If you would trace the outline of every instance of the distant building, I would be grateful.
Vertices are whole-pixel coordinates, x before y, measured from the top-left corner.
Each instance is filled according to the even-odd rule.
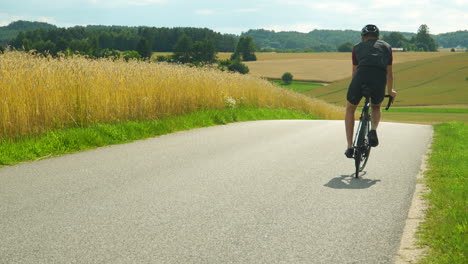
[[[395,52],[402,52],[405,50],[402,48],[396,48],[392,47],[392,51]]]

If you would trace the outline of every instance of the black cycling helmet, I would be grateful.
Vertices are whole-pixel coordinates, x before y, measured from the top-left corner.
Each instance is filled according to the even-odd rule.
[[[377,26],[371,24],[367,24],[369,25],[364,26],[361,31],[361,36],[364,36],[370,33],[372,33],[376,35],[378,38],[379,34],[379,30]]]

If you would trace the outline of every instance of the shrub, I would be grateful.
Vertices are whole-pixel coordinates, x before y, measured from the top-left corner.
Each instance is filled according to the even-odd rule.
[[[350,42],[347,42],[343,43],[341,45],[337,46],[337,50],[340,52],[352,52],[353,47],[354,45]]]
[[[141,59],[141,55],[136,51],[132,50],[133,51],[126,51],[122,52],[122,57],[127,61],[131,60],[132,59]]]
[[[156,57],[156,61],[159,62],[174,62],[174,61],[171,55],[163,56],[164,55],[160,55]]]
[[[293,79],[293,75],[289,72],[286,72],[283,74],[281,79],[283,80],[284,84],[288,85],[291,84],[291,83]]]
[[[242,74],[246,74],[249,72],[249,68],[245,64],[238,60],[234,60],[233,62],[232,60],[228,67],[228,70],[235,72],[238,72]]]
[[[218,69],[222,70],[220,71],[225,71],[226,69],[233,72],[238,72],[242,74],[246,74],[250,71],[249,70],[248,66],[247,66],[239,60],[231,60],[225,59],[227,60],[220,60],[218,63]]]

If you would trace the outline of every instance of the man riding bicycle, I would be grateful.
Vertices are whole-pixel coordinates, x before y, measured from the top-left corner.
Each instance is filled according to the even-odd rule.
[[[376,131],[381,117],[381,104],[384,99],[386,86],[388,94],[395,98],[397,93],[393,88],[393,72],[392,68],[393,58],[391,47],[388,43],[379,39],[379,29],[374,25],[365,25],[361,32],[361,42],[355,45],[352,52],[352,60],[353,64],[352,71],[353,77],[348,89],[347,96],[347,102],[345,120],[345,125],[347,141],[347,149],[345,153],[346,157],[353,158],[354,150],[352,146],[355,117],[355,111],[363,96],[362,85],[369,87],[369,91],[371,100],[372,115],[371,120],[371,129],[368,134],[370,146],[375,147],[379,144]]]

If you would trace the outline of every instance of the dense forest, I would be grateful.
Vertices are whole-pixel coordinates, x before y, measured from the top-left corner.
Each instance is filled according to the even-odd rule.
[[[445,48],[463,47],[468,48],[468,30],[463,30],[465,31],[458,31],[449,33],[445,33],[434,36],[435,41],[440,45],[438,46],[447,47]]]
[[[292,32],[278,32],[261,29],[249,30],[241,35],[250,36],[254,39],[257,46],[265,51],[281,50],[292,51],[310,51],[315,52],[332,51],[336,51],[338,46],[346,42],[357,43],[360,41],[360,32],[351,30],[314,30],[308,33]],[[431,35],[438,46],[445,47],[468,47],[468,30],[436,35]],[[408,50],[420,50],[416,45],[411,45],[411,41],[415,42],[416,33],[397,32],[399,37],[401,37]],[[382,31],[381,35],[384,39],[395,32]],[[397,47],[404,47],[402,46],[394,46]]]
[[[195,42],[208,40],[212,41],[217,52],[234,52],[239,37],[234,35],[218,33],[206,28],[166,28],[144,27],[102,26],[76,26],[69,28],[42,28],[21,31],[13,38],[8,40],[8,44],[19,50],[29,50],[33,49],[41,52],[47,50],[52,54],[69,51],[98,56],[104,52],[115,51],[129,51],[142,49],[142,46],[150,46],[150,50],[154,52],[172,52],[178,40],[183,36],[187,36]],[[16,26],[16,22],[6,27]]]
[[[7,44],[19,50],[27,50],[48,51],[53,54],[66,51],[98,56],[104,52],[129,51],[145,49],[154,52],[173,52],[178,40],[183,36],[187,36],[194,42],[211,40],[217,52],[234,52],[240,36],[228,34],[222,34],[206,28],[166,28],[144,27],[108,26],[77,26],[69,28],[61,28],[45,23],[37,22],[17,21],[0,28],[0,43]],[[290,32],[278,32],[261,29],[245,31],[241,36],[248,36],[252,38],[258,51],[297,52],[324,52],[340,50],[340,46],[348,47],[350,43],[357,43],[360,39],[359,31],[347,30],[314,30],[308,33]],[[381,35],[384,40],[392,42],[393,47],[403,47],[409,50],[423,50],[427,47],[417,44],[417,33],[387,32],[383,31]],[[468,47],[468,30],[435,35],[430,35],[435,42],[434,47]]]

